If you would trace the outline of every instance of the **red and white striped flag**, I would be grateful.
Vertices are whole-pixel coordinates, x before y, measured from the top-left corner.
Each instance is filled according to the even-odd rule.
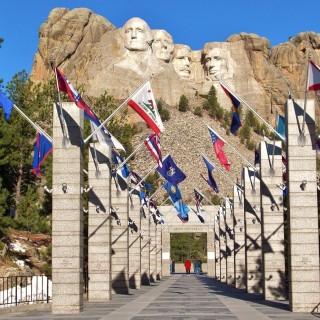
[[[158,164],[159,167],[162,168],[162,155],[161,151],[160,140],[159,136],[155,133],[153,133],[149,135],[147,139],[144,140],[144,142],[147,148],[155,159]]]
[[[310,60],[309,62],[309,66],[308,85],[308,91],[315,91],[320,90],[320,67]]]

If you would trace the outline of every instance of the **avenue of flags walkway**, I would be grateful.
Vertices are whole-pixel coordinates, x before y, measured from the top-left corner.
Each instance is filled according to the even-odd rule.
[[[31,320],[63,319],[78,320],[107,320],[111,319],[122,320],[167,320],[171,319],[232,320],[306,320],[317,319],[315,315],[304,313],[294,313],[288,312],[288,302],[272,302],[264,300],[261,295],[248,294],[241,290],[231,287],[205,275],[192,275],[188,277],[184,274],[175,274],[148,286],[144,286],[139,290],[130,290],[130,295],[114,295],[111,301],[103,303],[84,303],[84,310],[81,314],[73,315],[52,315],[49,306],[43,305],[45,309],[26,312],[12,312],[8,314],[0,314],[0,319]]]

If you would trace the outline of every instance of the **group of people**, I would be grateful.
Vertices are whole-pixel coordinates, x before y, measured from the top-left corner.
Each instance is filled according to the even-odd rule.
[[[192,262],[191,260],[187,259],[184,261],[184,265],[185,269],[187,275],[190,275],[191,271],[191,269],[192,263],[193,265],[194,273],[198,275],[202,272],[202,261],[199,259],[193,261],[193,263]],[[173,259],[171,262],[171,273],[175,273],[175,263]]]
[[[194,273],[198,275],[202,272],[202,261],[199,259],[195,260],[193,262]],[[192,262],[188,259],[187,258],[184,262],[184,264],[187,276],[188,275],[190,275],[190,273]]]

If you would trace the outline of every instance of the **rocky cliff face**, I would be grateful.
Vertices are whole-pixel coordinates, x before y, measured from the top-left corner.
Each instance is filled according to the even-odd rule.
[[[178,166],[186,174],[187,178],[179,186],[184,199],[189,203],[193,204],[194,194],[194,187],[210,199],[215,192],[210,189],[205,181],[201,178],[200,172],[207,178],[207,169],[202,159],[201,154],[205,154],[216,167],[213,175],[219,187],[221,196],[232,195],[233,191],[233,181],[241,180],[241,170],[243,165],[248,166],[247,162],[236,153],[239,153],[253,165],[254,163],[254,152],[249,150],[239,142],[239,138],[231,134],[226,137],[225,129],[205,113],[200,117],[195,116],[190,112],[183,113],[176,110],[176,108],[170,108],[171,119],[164,123],[165,130],[161,137],[162,155],[170,154]],[[216,157],[207,126],[208,124],[217,133],[227,141],[223,148],[231,165],[231,170],[227,172],[220,164]],[[150,169],[156,165],[156,163],[144,145],[140,151],[136,153],[132,166],[133,170],[137,170],[142,177],[148,173]],[[135,137],[134,145],[138,145],[151,131],[147,129]],[[160,190],[157,194],[158,199],[163,199],[166,191]],[[256,135],[253,139],[257,139]]]
[[[287,42],[271,48],[268,39],[252,34],[243,33],[232,35],[224,42],[207,42],[201,50],[193,51],[186,45],[175,45],[168,59],[164,59],[162,55],[158,54],[159,47],[164,50],[173,44],[171,36],[166,32],[167,38],[157,36],[156,30],[150,30],[152,37],[149,47],[143,53],[126,46],[127,26],[117,29],[105,18],[83,8],[70,10],[63,8],[56,8],[50,13],[47,20],[40,28],[38,51],[35,55],[31,78],[35,81],[42,81],[54,77],[50,65],[51,59],[65,73],[74,85],[83,87],[89,95],[98,96],[106,91],[117,99],[126,99],[147,77],[152,75],[152,86],[157,98],[163,98],[169,105],[176,106],[182,93],[190,98],[199,93],[207,93],[212,84],[216,86],[221,104],[227,109],[231,106],[214,77],[222,78],[242,98],[263,116],[268,117],[271,108],[282,112],[289,90],[294,98],[303,98],[306,78],[306,64],[309,52],[314,62],[320,65],[320,35],[313,32],[300,33]],[[225,62],[225,71],[222,63],[220,72],[210,73],[210,52],[215,52],[216,57]],[[183,64],[183,56],[189,60],[185,65],[189,72],[184,74],[178,70],[178,63]],[[149,27],[145,21],[145,28],[149,31]]]
[[[35,82],[48,80],[54,76],[50,66],[52,60],[67,76],[74,86],[85,88],[87,95],[100,96],[105,91],[119,100],[125,100],[147,77],[152,76],[151,84],[157,100],[161,98],[171,107],[171,119],[165,125],[166,130],[160,139],[165,153],[169,152],[187,174],[189,182],[199,182],[199,172],[206,172],[200,156],[201,151],[206,153],[211,159],[215,159],[210,138],[205,124],[208,124],[224,137],[225,131],[209,117],[199,118],[190,113],[179,113],[176,108],[182,94],[186,95],[195,105],[200,105],[199,94],[206,94],[212,85],[216,86],[219,102],[225,109],[230,110],[230,102],[218,83],[217,78],[223,79],[234,91],[272,125],[274,125],[276,111],[283,115],[283,107],[290,91],[294,99],[304,98],[307,68],[307,60],[309,52],[313,61],[320,66],[320,35],[313,32],[300,33],[287,42],[271,48],[269,40],[254,34],[241,33],[230,36],[225,42],[209,42],[204,45],[202,50],[192,51],[187,44],[174,44],[169,33],[164,30],[151,30],[145,21],[138,18],[131,19],[121,28],[117,29],[105,18],[95,14],[87,9],[75,9],[70,11],[64,8],[57,8],[50,13],[47,20],[39,30],[39,44],[30,78]],[[227,152],[233,165],[229,176],[235,180],[239,175],[243,161],[232,152]],[[238,137],[228,136],[228,141],[253,162],[253,152],[248,152],[239,142]],[[135,166],[142,171],[149,166],[144,165],[152,161],[144,151],[144,155],[136,155]],[[193,188],[190,183],[181,183],[182,191],[187,194],[193,193]],[[223,193],[229,191],[228,181],[221,176]],[[199,189],[208,189],[204,183],[200,182]],[[135,138],[141,141],[148,133]],[[318,94],[316,98],[318,108],[320,99]],[[308,93],[312,98],[315,93]]]

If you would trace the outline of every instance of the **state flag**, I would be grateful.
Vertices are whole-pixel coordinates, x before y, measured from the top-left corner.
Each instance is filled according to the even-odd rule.
[[[204,224],[205,222],[205,221],[202,215],[192,208],[191,207],[192,210],[197,216],[200,222]]]
[[[256,148],[255,149],[254,165],[257,166],[255,165],[260,164],[260,154],[258,149]]]
[[[118,152],[113,147],[112,152],[113,163],[119,165],[123,163],[124,161],[124,160]],[[127,178],[130,174],[130,170],[131,171],[128,165],[125,163],[121,168],[121,174],[123,178]]]
[[[188,222],[189,219],[188,214],[190,210],[188,206],[180,199],[174,203],[174,207],[178,213],[178,218],[184,223]]]
[[[195,202],[197,210],[197,213],[200,214],[202,209],[202,202],[204,198],[204,197],[198,190],[194,189],[195,198]]]
[[[174,203],[178,201],[178,200],[182,199],[182,196],[180,191],[177,185],[174,185],[172,184],[168,181],[166,181],[163,185],[163,186],[167,192],[170,197],[170,198],[173,204]]]
[[[114,148],[118,150],[122,150],[122,151],[126,152],[125,148],[124,147],[120,142],[120,141],[115,138],[105,127],[106,126],[102,126],[93,136],[93,140],[95,140],[102,144],[102,143],[110,145],[109,144],[111,143]],[[91,121],[90,122],[91,130],[92,134],[100,125],[98,125],[95,123]]]
[[[233,135],[242,125],[239,114],[239,110],[238,110],[241,103],[225,86],[221,83],[220,84],[223,90],[230,99],[232,103],[232,118],[230,130],[230,131]]]
[[[132,183],[141,187],[144,187],[146,190],[151,191],[153,190],[152,186],[145,181],[141,181],[144,180],[135,172],[131,170],[129,175],[131,183]]]
[[[171,184],[176,185],[186,179],[186,176],[180,168],[176,165],[174,161],[169,154],[163,160],[162,165],[163,163],[162,167],[158,167],[157,170],[164,178],[166,180],[170,182]]]
[[[71,101],[75,103],[79,108],[84,110],[84,115],[91,121],[99,125],[101,124],[95,113],[93,111],[85,102],[82,97],[73,86],[66,76],[56,67],[57,82],[59,91],[67,93]]]
[[[307,86],[309,91],[315,91],[320,90],[320,67],[310,60],[309,63],[308,82]]]
[[[32,172],[37,176],[41,176],[41,165],[50,154],[52,151],[52,143],[42,134],[38,132],[37,132],[35,145],[33,161],[32,166]]]
[[[160,168],[162,167],[162,156],[160,143],[160,139],[158,135],[159,134],[153,133],[149,135],[147,139],[144,140],[144,142],[147,148],[150,152],[152,156],[153,156],[157,163]]]
[[[285,125],[285,117],[279,114],[277,114],[277,121],[276,130],[280,135],[283,139],[284,140],[286,140]]]
[[[132,95],[128,103],[127,104],[140,115],[140,116],[153,131],[158,134],[165,130],[160,116],[158,111],[157,106],[151,87],[150,81],[147,81],[136,93]]]
[[[59,91],[67,93],[71,101],[75,103],[79,108],[84,110],[84,116],[89,120],[90,120],[92,132],[94,132],[102,124],[98,117],[95,113],[86,103],[81,96],[73,86],[66,76],[56,67],[57,82]],[[125,151],[125,150],[121,143],[104,127],[103,125],[96,134],[95,139],[102,143],[107,143],[107,144],[111,143],[116,149]]]
[[[2,91],[0,91],[0,108],[4,109],[3,110],[5,120],[8,121],[12,112],[12,109],[14,105],[12,101],[8,98],[6,97]]]
[[[213,177],[212,173],[214,169],[214,166],[206,157],[202,156],[203,159],[205,163],[208,170],[208,179],[204,177],[202,173],[200,173],[200,175],[208,184],[216,193],[219,193],[219,189],[216,182]]]
[[[227,171],[229,171],[231,167],[230,164],[230,163],[227,158],[223,151],[224,141],[216,134],[212,128],[208,126],[208,128],[212,141],[215,153],[221,164],[222,165],[224,166]]]

